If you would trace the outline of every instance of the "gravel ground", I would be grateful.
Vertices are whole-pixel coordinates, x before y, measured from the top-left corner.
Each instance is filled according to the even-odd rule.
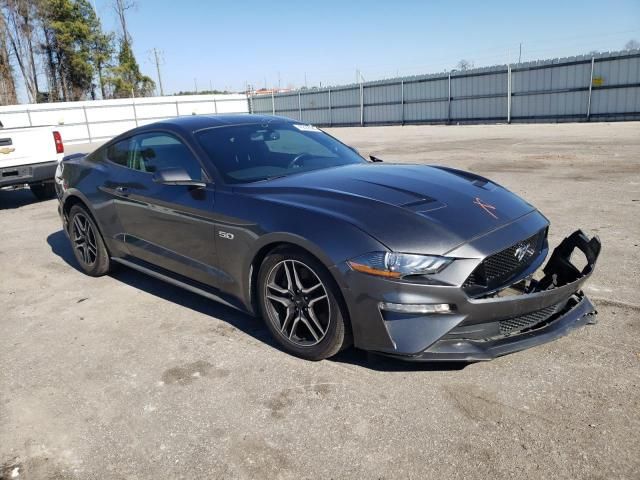
[[[374,153],[389,161],[444,164],[472,170],[498,181],[538,206],[552,222],[551,241],[555,243],[578,226],[601,236],[603,250],[598,268],[586,290],[599,309],[599,322],[551,343],[485,363],[467,365],[412,365],[351,350],[332,360],[310,363],[278,351],[260,321],[126,269],[96,280],[79,273],[57,216],[55,201],[36,202],[28,191],[0,192],[0,479],[320,478],[640,478],[640,463],[640,143],[640,123],[487,126],[419,126],[334,129],[330,132],[365,153]]]

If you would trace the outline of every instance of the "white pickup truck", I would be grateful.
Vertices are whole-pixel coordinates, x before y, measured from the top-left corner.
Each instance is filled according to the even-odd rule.
[[[40,200],[55,197],[54,175],[58,164],[62,159],[64,152],[64,146],[59,132],[53,127],[0,128],[0,189],[4,188],[21,186],[28,184],[33,194]]]

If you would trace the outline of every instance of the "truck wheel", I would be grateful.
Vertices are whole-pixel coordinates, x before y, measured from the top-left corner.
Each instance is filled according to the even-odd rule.
[[[53,198],[56,196],[55,185],[52,181],[48,183],[32,184],[29,185],[31,191],[38,200],[45,200]]]

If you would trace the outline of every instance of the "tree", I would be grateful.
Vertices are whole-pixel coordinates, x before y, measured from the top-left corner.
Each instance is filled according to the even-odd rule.
[[[625,49],[627,50],[640,49],[640,42],[634,39],[630,39],[625,45]]]
[[[95,96],[94,91],[93,78],[95,73],[92,55],[92,50],[95,36],[101,33],[99,23],[91,6],[87,0],[42,0],[40,4],[40,12],[43,23],[43,50],[46,54],[46,58],[50,87],[50,96],[52,100],[62,99],[66,101],[79,100],[84,98],[88,95]]]
[[[472,62],[465,59],[461,59],[457,64],[456,66],[458,70],[465,71],[470,69],[474,67]]]
[[[111,69],[111,77],[110,81],[114,90],[112,95],[116,98],[123,98],[135,96],[147,96],[152,95],[155,89],[155,83],[150,77],[143,75],[140,71],[139,67],[132,50],[128,42],[122,40],[118,57],[118,65]]]
[[[38,8],[42,25],[42,47],[43,61],[49,82],[49,97],[51,101],[64,100],[78,100],[89,97],[96,98],[96,85],[94,81],[96,75],[102,98],[107,97],[105,76],[113,55],[113,35],[104,33],[94,10],[88,0],[38,0]]]
[[[107,87],[109,82],[107,74],[108,70],[112,65],[112,61],[114,50],[114,35],[110,33],[105,35],[101,30],[93,36],[92,45],[92,60],[97,74],[99,87],[100,87],[101,97],[104,99],[108,98]]]
[[[131,38],[128,31],[127,27],[126,18],[126,12],[131,9],[135,7],[135,0],[115,0],[113,5],[119,20],[121,26],[122,32],[122,40],[130,44],[131,44]]]
[[[35,57],[36,33],[36,3],[32,0],[3,0],[1,5],[3,13],[7,44],[17,63],[24,80],[26,90],[30,101],[34,103],[39,101],[40,94]]]
[[[142,74],[140,70],[131,46],[131,38],[127,29],[126,22],[126,11],[136,6],[133,0],[115,0],[114,7],[118,16],[121,25],[122,33],[120,40],[120,47],[118,57],[118,65],[111,69],[112,76],[111,80],[114,90],[113,94],[116,98],[120,98],[134,96],[148,96],[152,94],[155,89],[155,82],[149,77]]]
[[[0,0],[0,87],[1,103],[16,103],[15,71],[21,74],[29,101],[70,101],[98,97],[98,91],[102,98],[130,96],[143,96],[151,94],[155,87],[153,80],[141,73],[132,49],[132,39],[127,29],[126,12],[135,6],[134,0],[113,0],[122,31],[121,36],[105,32],[89,0]],[[118,57],[114,58],[118,39]]]
[[[4,19],[4,15],[0,15],[0,105],[9,105],[17,103],[17,99],[14,73],[7,42],[6,29],[6,24]]]
[[[49,87],[49,101],[54,102],[60,100],[61,93],[58,76],[57,61],[57,56],[54,50],[54,45],[55,39],[52,31],[44,22],[42,25],[42,43],[41,45],[42,51],[45,57],[44,61],[44,65]]]

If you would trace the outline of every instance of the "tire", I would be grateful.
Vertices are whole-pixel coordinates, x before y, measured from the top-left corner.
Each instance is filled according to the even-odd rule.
[[[264,260],[259,271],[257,284],[260,310],[270,332],[277,342],[289,353],[302,358],[315,361],[329,358],[351,344],[351,333],[343,304],[342,297],[334,280],[324,266],[312,256],[302,251],[288,248],[273,251]]]
[[[74,205],[70,210],[68,231],[72,249],[75,257],[84,273],[91,276],[98,277],[107,274],[111,269],[111,263],[109,254],[101,234],[96,224],[88,210],[82,206],[78,205]]]
[[[55,185],[52,181],[47,183],[33,184],[29,185],[30,190],[37,199],[42,201],[54,198],[56,195]]]

